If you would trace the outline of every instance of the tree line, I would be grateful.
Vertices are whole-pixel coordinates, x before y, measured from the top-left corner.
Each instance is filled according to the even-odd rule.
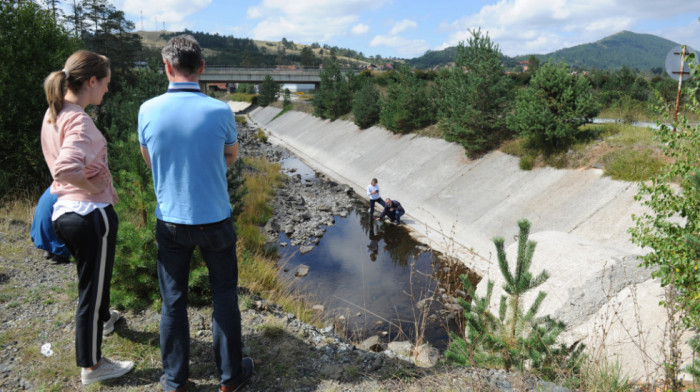
[[[368,71],[342,74],[334,56],[326,60],[321,75],[321,84],[313,99],[315,115],[333,120],[352,111],[356,125],[363,128],[379,124],[394,132],[406,133],[435,123],[445,139],[461,144],[469,156],[478,156],[515,137],[522,137],[528,146],[546,153],[564,150],[577,141],[591,136],[590,132],[581,131],[581,126],[596,117],[602,109],[619,107],[628,111],[621,111],[623,116],[635,107],[642,107],[660,96],[668,102],[675,96],[675,81],[664,75],[656,75],[651,78],[625,67],[620,70],[608,71],[575,72],[565,63],[548,62],[541,65],[535,56],[531,56],[528,71],[518,73],[508,73],[498,46],[482,30],[472,30],[469,39],[455,47],[454,67],[433,71],[412,70],[406,65],[399,64],[396,69],[377,76]]]
[[[81,48],[104,54],[110,58],[112,63],[112,78],[110,95],[116,95],[126,86],[138,80],[134,65],[141,53],[140,37],[132,33],[133,23],[125,19],[123,11],[118,10],[105,0],[90,0],[74,1],[70,6],[71,11],[64,14],[58,0],[47,1],[46,8],[34,1],[12,1],[0,3],[0,77],[2,84],[0,91],[0,195],[7,195],[13,192],[45,186],[51,181],[44,163],[39,140],[39,133],[46,105],[43,89],[43,80],[50,72],[62,69],[66,58],[74,51]],[[98,107],[94,114],[100,124],[108,125],[114,116]]]

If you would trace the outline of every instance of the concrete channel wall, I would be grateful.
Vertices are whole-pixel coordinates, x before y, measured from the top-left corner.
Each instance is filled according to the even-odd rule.
[[[552,276],[540,289],[549,294],[539,313],[556,315],[570,326],[564,338],[570,342],[582,340],[590,347],[603,347],[611,359],[620,361],[625,371],[634,378],[651,377],[649,361],[661,359],[658,347],[663,334],[659,326],[665,322],[664,310],[658,305],[663,291],[647,270],[638,268],[636,257],[642,251],[630,242],[627,230],[633,223],[630,215],[641,213],[644,209],[633,199],[638,190],[634,183],[615,181],[602,176],[602,170],[560,170],[549,168],[521,171],[518,166],[518,158],[499,152],[493,152],[477,160],[469,160],[460,146],[443,140],[411,135],[396,135],[378,127],[361,130],[351,122],[322,120],[305,113],[290,111],[279,117],[280,109],[269,107],[252,110],[249,117],[270,135],[272,142],[283,144],[314,169],[353,187],[358,194],[366,198],[365,189],[372,177],[378,178],[382,196],[399,200],[407,211],[406,223],[413,236],[437,250],[459,259],[486,279],[494,280],[498,289],[502,283],[492,238],[499,235],[505,238],[511,265],[515,264],[517,221],[525,217],[532,222],[531,238],[538,242],[532,269],[534,275],[545,268]],[[641,344],[630,337],[636,334],[644,334],[653,345],[640,349]],[[634,325],[640,306],[644,313],[640,327]]]

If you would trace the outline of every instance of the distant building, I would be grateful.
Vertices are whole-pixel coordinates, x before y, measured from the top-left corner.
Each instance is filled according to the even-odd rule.
[[[525,72],[529,70],[529,61],[518,61],[518,64],[522,66],[523,68],[523,72]]]

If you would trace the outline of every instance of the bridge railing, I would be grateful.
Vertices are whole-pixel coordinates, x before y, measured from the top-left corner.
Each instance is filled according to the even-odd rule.
[[[318,75],[322,69],[318,67],[308,67],[286,68],[269,67],[249,68],[237,67],[217,64],[211,65],[207,64],[205,67],[204,73],[214,74],[231,73],[233,72],[238,73],[263,74],[278,74],[287,73],[301,75]],[[342,73],[353,72],[357,73],[361,71],[353,69],[341,69]]]

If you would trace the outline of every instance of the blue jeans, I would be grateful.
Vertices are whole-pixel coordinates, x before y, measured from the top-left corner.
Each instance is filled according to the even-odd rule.
[[[371,199],[369,200],[370,208],[370,218],[373,218],[374,211],[374,207],[375,203],[378,203],[383,206],[382,207],[386,208],[386,204],[384,200],[381,198],[377,198],[379,199]]]
[[[221,385],[227,385],[235,382],[242,374],[241,362],[242,358],[241,318],[238,304],[237,286],[238,276],[236,250],[236,235],[231,218],[221,222],[203,225],[187,225],[170,223],[158,220],[156,228],[156,237],[158,248],[158,272],[161,295],[163,300],[160,330],[161,352],[165,382],[170,389],[185,388],[189,373],[189,359],[190,345],[189,324],[187,314],[187,294],[191,256],[198,245],[208,269],[214,305],[212,318],[215,359]]]

